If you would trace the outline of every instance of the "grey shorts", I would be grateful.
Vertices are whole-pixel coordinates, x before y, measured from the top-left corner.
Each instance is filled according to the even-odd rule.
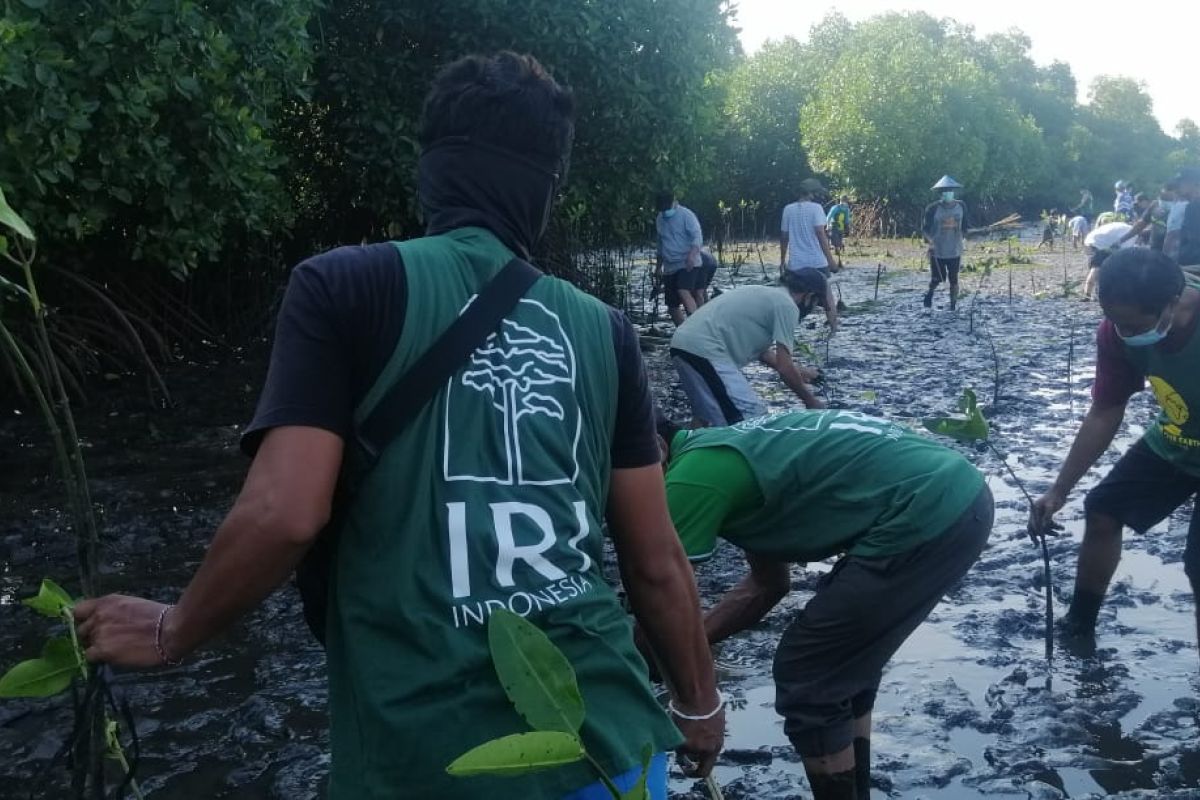
[[[871,711],[885,664],[944,596],[963,577],[982,552],[992,527],[994,510],[992,494],[985,486],[967,509],[946,532],[901,554],[879,558],[844,556],[823,579],[815,595],[784,632],[776,653],[773,670],[777,688],[776,709],[785,719],[785,730],[800,756],[811,757],[835,754],[853,743],[853,719]]]
[[[683,390],[689,401],[694,417],[714,426],[732,425],[745,419],[763,415],[767,409],[738,367],[731,362],[713,361],[672,347],[671,353]]]

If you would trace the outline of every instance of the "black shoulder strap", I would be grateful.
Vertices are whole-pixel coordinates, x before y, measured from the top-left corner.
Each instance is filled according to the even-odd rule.
[[[372,465],[383,450],[408,425],[458,369],[516,306],[520,299],[543,274],[525,260],[514,257],[479,293],[466,309],[388,391],[355,432],[359,443]]]

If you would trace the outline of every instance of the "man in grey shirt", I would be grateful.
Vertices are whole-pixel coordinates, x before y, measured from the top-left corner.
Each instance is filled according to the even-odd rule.
[[[946,174],[932,189],[941,192],[941,200],[926,207],[923,217],[922,233],[928,245],[927,251],[930,264],[931,278],[928,290],[923,299],[923,305],[927,308],[931,307],[933,295],[938,285],[948,278],[950,295],[950,309],[955,311],[959,288],[959,274],[964,244],[964,234],[966,223],[966,205],[955,197],[955,191],[963,186]]]
[[[818,270],[806,269],[795,272],[785,272],[781,286],[743,286],[728,291],[706,304],[680,326],[671,340],[671,354],[695,418],[708,425],[728,425],[765,413],[766,408],[740,369],[756,359],[772,367],[808,408],[825,408],[825,403],[815,396],[806,382],[816,377],[816,371],[797,367],[791,357],[796,325],[805,314],[825,301],[828,283]]]
[[[699,220],[693,212],[676,201],[673,192],[661,192],[656,199],[657,264],[656,269],[661,279],[668,312],[677,326],[682,324],[686,315],[692,315],[704,301],[705,271],[702,267],[701,247],[703,240]]]

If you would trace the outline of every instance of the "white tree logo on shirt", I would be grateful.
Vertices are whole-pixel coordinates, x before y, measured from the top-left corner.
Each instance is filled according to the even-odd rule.
[[[522,318],[532,324],[523,324],[507,318],[472,355],[460,379],[451,382],[447,411],[446,442],[446,479],[498,483],[508,485],[549,485],[572,482],[574,474],[549,476],[532,474],[522,458],[522,432],[530,436],[530,424],[539,417],[557,422],[573,434],[572,449],[577,443],[581,421],[573,395],[575,375],[575,354],[556,315],[537,301],[522,300],[519,307],[527,313]],[[452,447],[450,416],[453,407],[457,405],[460,413],[479,413],[470,409],[472,404],[458,390],[459,385],[488,396],[490,408],[499,412],[507,464],[504,474],[481,475],[479,449]],[[530,325],[542,322],[548,323],[539,331]]]

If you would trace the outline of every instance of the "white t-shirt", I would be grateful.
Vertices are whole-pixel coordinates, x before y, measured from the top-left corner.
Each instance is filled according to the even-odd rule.
[[[787,205],[783,212],[781,223],[781,233],[788,233],[788,270],[795,270],[809,268],[824,268],[828,266],[828,262],[817,235],[817,230],[825,228],[826,216],[821,204],[809,201],[799,201]]]
[[[1100,250],[1110,249],[1118,244],[1121,238],[1132,229],[1132,225],[1122,222],[1111,222],[1097,227],[1088,234],[1084,241],[1085,245]],[[1136,245],[1134,239],[1130,239],[1121,245],[1122,249]]]
[[[1084,216],[1080,215],[1070,219],[1069,224],[1072,234],[1077,235],[1083,235],[1087,233],[1089,228],[1088,220]]]

